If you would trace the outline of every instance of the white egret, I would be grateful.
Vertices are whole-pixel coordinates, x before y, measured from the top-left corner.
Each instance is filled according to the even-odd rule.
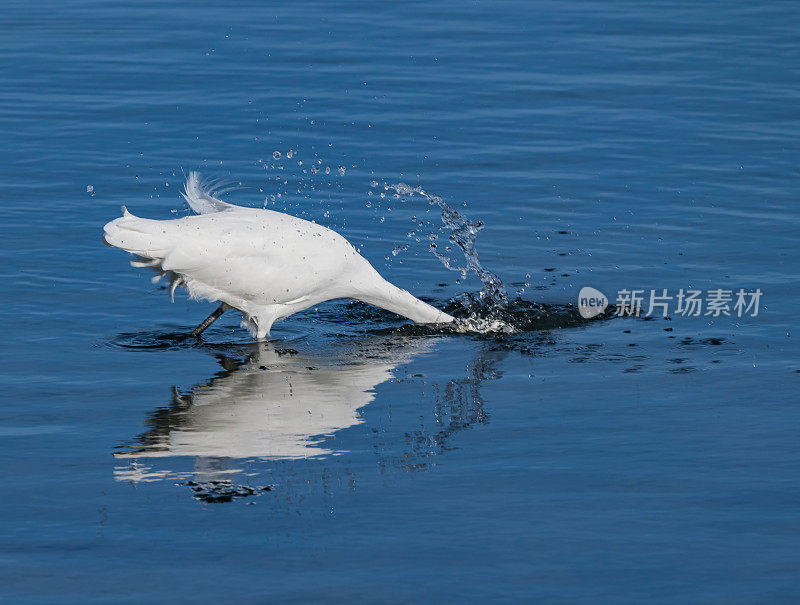
[[[272,210],[240,207],[215,198],[212,191],[202,183],[198,173],[190,172],[183,196],[196,215],[171,220],[153,220],[136,217],[123,207],[123,216],[104,225],[104,243],[133,253],[137,258],[130,263],[136,267],[148,267],[158,271],[154,282],[166,275],[170,280],[170,297],[179,284],[187,289],[191,298],[222,302],[221,306],[191,333],[196,337],[230,307],[243,313],[242,325],[261,341],[268,335],[274,322],[328,300],[342,298],[356,299],[406,317],[418,323],[449,323],[455,319],[388,282],[339,234],[321,225]]]

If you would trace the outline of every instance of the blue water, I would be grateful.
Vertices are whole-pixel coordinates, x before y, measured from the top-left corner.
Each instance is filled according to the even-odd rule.
[[[4,2],[0,38],[0,252],[4,325],[0,364],[0,469],[0,600],[11,602],[338,601],[528,600],[550,602],[797,602],[800,598],[798,343],[797,326],[800,133],[800,6],[791,2],[611,2],[247,3],[225,7],[202,3]],[[308,217],[341,231],[390,280],[441,307],[482,288],[475,276],[447,270],[429,250],[431,234],[448,241],[437,208],[418,195],[399,199],[384,184],[419,185],[483,227],[475,244],[483,266],[501,277],[509,294],[574,319],[579,289],[590,285],[614,300],[620,289],[762,290],[757,317],[701,315],[536,323],[512,335],[464,335],[408,330],[400,318],[347,302],[331,302],[275,325],[268,345],[254,346],[231,311],[198,343],[180,338],[215,307],[178,295],[175,304],[120,252],[101,245],[102,227],[126,206],[140,217],[173,218],[188,212],[178,192],[189,169],[242,186],[225,199]]]

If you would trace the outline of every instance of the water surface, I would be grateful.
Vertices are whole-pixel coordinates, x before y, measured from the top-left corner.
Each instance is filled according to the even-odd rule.
[[[172,6],[168,3],[6,2],[0,37],[0,180],[0,247],[5,325],[0,367],[3,495],[0,501],[0,597],[12,602],[219,600],[451,600],[792,602],[800,598],[798,543],[798,348],[796,331],[800,66],[800,13],[794,3],[611,2],[406,3],[394,6],[352,2]],[[276,323],[270,343],[254,345],[229,312],[197,343],[182,337],[214,308],[178,294],[175,304],[120,252],[101,246],[101,226],[126,207],[142,217],[171,218],[188,212],[179,195],[184,171],[195,170],[242,185],[225,199],[294,213],[338,229],[390,280],[437,305],[455,307],[484,287],[473,273],[447,270],[429,247],[466,267],[436,204],[421,194],[396,196],[398,183],[436,195],[472,224],[484,223],[474,241],[482,267],[500,279],[524,328],[507,335],[455,334],[415,329],[393,315],[341,300]],[[759,314],[580,321],[573,308],[584,285],[614,297],[620,289],[762,289]]]

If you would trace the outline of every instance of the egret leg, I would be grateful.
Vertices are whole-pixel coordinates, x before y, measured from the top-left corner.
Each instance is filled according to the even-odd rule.
[[[202,332],[221,316],[224,312],[231,308],[227,303],[221,303],[221,305],[199,325],[192,331],[190,335],[199,339]]]

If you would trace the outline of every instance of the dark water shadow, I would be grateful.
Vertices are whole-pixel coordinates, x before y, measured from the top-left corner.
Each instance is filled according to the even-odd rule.
[[[123,332],[98,343],[98,346],[119,350],[138,351],[164,351],[194,349],[207,350],[221,350],[250,345],[253,341],[245,330],[236,330],[213,328],[207,331],[203,338],[193,337],[190,333],[194,326],[179,326],[169,325],[167,326],[135,332]]]
[[[459,322],[451,324],[405,324],[396,327],[380,328],[371,332],[381,334],[415,335],[456,334],[484,334],[489,336],[506,334],[505,327],[511,328],[511,333],[517,334],[583,327],[593,323],[608,321],[617,317],[613,306],[606,309],[604,313],[588,319],[581,315],[576,305],[535,303],[519,298],[510,301],[504,307],[488,307],[469,295],[463,295],[451,300],[443,309],[458,320],[467,321],[474,318],[488,322],[497,322],[498,328],[484,331],[465,329],[464,324]]]
[[[183,332],[173,331],[169,330],[151,330],[139,332],[127,332],[121,333],[110,339],[104,344],[111,348],[133,350],[147,350],[158,351],[182,349],[197,346],[202,343],[188,334],[190,330]]]
[[[303,318],[306,323],[311,319],[314,329],[329,337],[346,339],[367,334],[417,337],[444,335],[484,335],[490,338],[504,334],[500,329],[479,330],[466,327],[463,323],[445,324],[414,324],[388,311],[357,301],[335,301],[305,313]],[[575,328],[616,318],[614,307],[609,307],[602,315],[589,319],[582,317],[576,305],[535,303],[518,298],[510,301],[503,307],[490,307],[475,294],[463,294],[445,303],[429,299],[424,300],[442,308],[459,320],[474,318],[510,327],[516,334]],[[245,330],[236,330],[233,339],[230,329],[222,330],[212,327],[200,340],[189,335],[194,326],[168,326],[163,328],[135,332],[123,332],[103,342],[103,346],[121,350],[156,351],[188,349],[218,349],[246,345],[252,341]],[[279,341],[282,324],[278,323],[274,331]]]

